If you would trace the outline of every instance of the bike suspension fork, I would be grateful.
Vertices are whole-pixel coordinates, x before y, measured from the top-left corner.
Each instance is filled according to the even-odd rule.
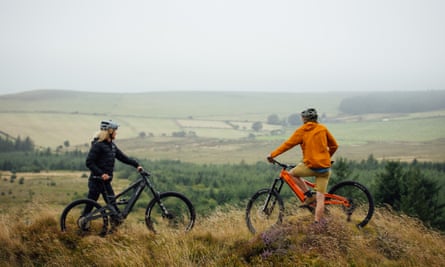
[[[263,210],[266,211],[269,203],[272,196],[272,194],[271,192],[275,191],[279,194],[280,193],[284,183],[282,179],[280,178],[276,178],[273,183],[271,187],[271,191],[268,196],[264,205]],[[277,201],[277,198],[275,198],[272,203],[270,210],[268,212],[269,214],[272,213],[273,209],[274,208]]]
[[[164,204],[162,203],[160,193],[156,191],[151,187],[150,188],[158,204],[162,211],[163,216],[167,217],[167,219],[170,215],[170,214]]]

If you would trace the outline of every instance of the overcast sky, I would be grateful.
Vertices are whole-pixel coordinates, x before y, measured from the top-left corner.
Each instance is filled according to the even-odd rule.
[[[0,0],[0,94],[39,89],[61,89],[106,92],[130,92],[188,90],[209,91],[290,91],[294,92],[323,91],[416,90],[445,89],[445,1],[441,0],[266,0],[100,0]]]

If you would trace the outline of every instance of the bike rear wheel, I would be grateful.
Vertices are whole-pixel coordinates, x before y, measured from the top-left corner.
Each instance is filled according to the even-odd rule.
[[[262,232],[271,226],[275,224],[281,224],[284,212],[284,204],[282,199],[276,191],[269,188],[265,188],[258,191],[252,196],[247,205],[245,217],[248,229],[251,233]]]
[[[148,204],[145,215],[145,222],[148,229],[156,233],[158,232],[173,231],[189,231],[193,228],[196,216],[194,207],[190,200],[182,194],[175,192],[164,192],[160,194],[160,203],[155,198]]]
[[[102,206],[95,201],[88,199],[80,199],[74,201],[65,207],[61,215],[60,222],[61,231],[63,232],[72,233],[84,236],[85,235],[103,235],[106,233],[108,224],[108,217],[104,213]],[[92,210],[84,215],[84,211],[86,208]]]
[[[373,199],[368,189],[363,185],[357,182],[353,181],[345,181],[337,184],[332,187],[329,191],[329,193],[341,196],[346,198],[349,202],[349,206],[341,205],[342,214],[343,214],[348,222],[352,222],[359,228],[364,227],[370,220],[373,214],[374,210],[374,204]],[[331,210],[335,206],[341,206],[339,205],[329,205]]]

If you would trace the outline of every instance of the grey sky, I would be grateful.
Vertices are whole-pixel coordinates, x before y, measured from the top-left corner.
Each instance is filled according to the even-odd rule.
[[[64,89],[88,91],[130,92],[178,90],[285,91],[414,90],[445,89],[445,1],[419,0],[305,0],[128,0],[124,1],[110,0],[0,0],[0,94],[37,89]]]

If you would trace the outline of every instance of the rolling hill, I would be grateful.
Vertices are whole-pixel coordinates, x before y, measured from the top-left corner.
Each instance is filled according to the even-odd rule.
[[[268,116],[277,115],[281,121],[287,121],[288,117],[308,107],[317,107],[324,122],[342,145],[338,155],[360,159],[365,158],[372,153],[378,158],[398,158],[404,160],[411,160],[415,158],[422,160],[440,160],[444,158],[445,110],[434,110],[426,112],[402,113],[342,114],[339,107],[343,100],[365,95],[362,93],[338,92],[322,93],[257,93],[235,92],[159,92],[118,94],[81,92],[58,90],[35,90],[16,94],[0,96],[0,131],[13,137],[29,135],[39,147],[61,148],[67,140],[72,148],[87,149],[89,142],[96,131],[100,120],[105,119],[113,119],[121,125],[117,142],[139,157],[172,158],[184,160],[203,161],[210,155],[213,161],[227,158],[227,153],[234,155],[233,161],[254,161],[262,159],[263,155],[290,135],[296,126],[285,126],[268,123]],[[258,132],[252,129],[253,122],[262,122],[262,127]]]

